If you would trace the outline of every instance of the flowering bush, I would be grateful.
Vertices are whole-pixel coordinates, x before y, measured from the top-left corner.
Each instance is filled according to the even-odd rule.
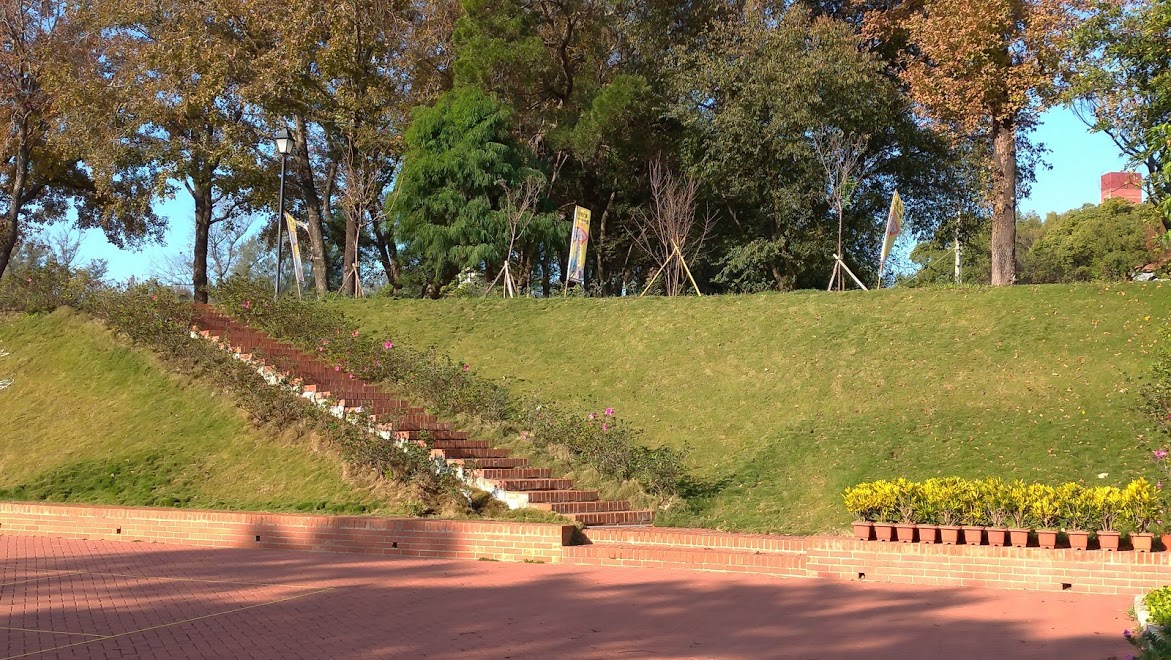
[[[469,364],[456,362],[435,350],[417,351],[385,338],[365,337],[353,322],[327,305],[286,297],[274,302],[269,284],[240,278],[231,278],[214,291],[217,301],[231,316],[335,362],[338,368],[371,382],[383,382],[442,414],[463,415],[491,424],[501,424],[512,433],[521,434],[539,449],[558,444],[568,449],[573,461],[595,469],[598,473],[619,481],[636,480],[645,491],[662,497],[675,494],[684,475],[681,453],[669,448],[649,448],[636,442],[638,431],[619,422],[609,406],[601,414],[575,415],[545,401],[518,399],[505,387],[477,377]]]

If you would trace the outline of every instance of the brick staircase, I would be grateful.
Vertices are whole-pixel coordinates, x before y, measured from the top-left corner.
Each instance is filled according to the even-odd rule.
[[[627,501],[601,501],[597,491],[575,489],[572,480],[554,477],[549,469],[530,466],[527,458],[510,456],[509,450],[490,447],[490,442],[474,439],[377,385],[369,384],[350,374],[337,371],[318,358],[239,322],[206,305],[197,305],[194,331],[249,361],[260,366],[263,373],[285,375],[299,388],[305,397],[332,408],[341,415],[360,411],[372,415],[379,432],[390,441],[426,444],[434,456],[459,467],[465,481],[491,493],[514,508],[527,507],[555,512],[585,525],[650,525],[655,513],[649,510],[632,510]]]
[[[588,544],[564,547],[564,563],[591,565],[652,567],[715,571],[760,573],[788,577],[810,577],[807,567],[806,538],[727,533],[700,529],[644,528],[640,529],[587,529]]]

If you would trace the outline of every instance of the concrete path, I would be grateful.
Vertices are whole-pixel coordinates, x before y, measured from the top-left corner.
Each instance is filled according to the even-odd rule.
[[[211,550],[165,545],[0,536],[0,658],[655,658],[923,658],[953,660],[968,658],[1125,658],[1130,648],[1122,639],[1129,599],[1122,597],[797,580],[666,570],[370,558],[361,556],[254,550]]]

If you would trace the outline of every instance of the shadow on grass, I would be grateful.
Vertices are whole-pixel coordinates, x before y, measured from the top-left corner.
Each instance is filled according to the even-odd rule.
[[[604,657],[845,658],[1103,658],[1127,654],[1116,622],[1104,620],[1117,601],[1075,595],[898,586],[708,574],[678,571],[373,558],[352,555],[252,550],[202,550],[153,545],[0,537],[0,591],[4,596],[0,658],[54,648],[51,657],[385,657],[599,658]]]

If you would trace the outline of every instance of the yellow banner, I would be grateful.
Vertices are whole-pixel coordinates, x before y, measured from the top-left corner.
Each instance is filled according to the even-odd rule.
[[[304,274],[301,258],[299,251],[299,245],[297,237],[297,227],[296,222],[292,215],[286,212],[285,217],[287,225],[287,231],[289,238],[293,260],[295,277],[299,285],[303,287],[305,283]]]
[[[584,283],[584,274],[586,259],[586,253],[589,236],[591,213],[589,209],[578,206],[575,209],[575,219],[571,237],[571,241],[567,271],[568,271],[567,282],[573,282]]]
[[[880,268],[880,276],[884,269],[885,263],[902,228],[905,210],[904,205],[896,189],[893,196],[888,218],[881,255]]]

